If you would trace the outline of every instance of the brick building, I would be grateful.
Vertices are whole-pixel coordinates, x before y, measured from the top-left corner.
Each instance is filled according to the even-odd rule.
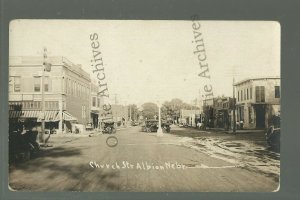
[[[90,103],[91,99],[90,90],[91,84],[90,75],[82,69],[80,65],[76,65],[63,57],[49,57],[48,62],[52,64],[51,71],[44,73],[44,79],[45,116],[46,128],[51,124],[61,132],[65,130],[67,131],[71,129],[71,122],[75,121],[81,124],[87,124],[90,120],[90,112],[91,108]],[[41,89],[42,85],[41,85],[43,65],[43,57],[21,56],[23,57],[11,57],[9,61],[9,94],[10,116],[10,120],[21,118],[38,123],[41,110],[41,101],[42,97]]]

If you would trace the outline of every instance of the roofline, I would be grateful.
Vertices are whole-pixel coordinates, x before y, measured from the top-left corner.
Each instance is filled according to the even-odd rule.
[[[250,78],[245,79],[233,84],[235,86],[240,85],[240,84],[253,80],[251,81],[256,80],[271,79],[279,79],[280,81],[280,77],[278,76],[271,76],[267,77],[264,77]]]

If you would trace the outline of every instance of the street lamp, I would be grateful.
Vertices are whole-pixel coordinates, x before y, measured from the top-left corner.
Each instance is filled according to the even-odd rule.
[[[163,137],[163,134],[161,126],[161,106],[159,102],[158,103],[158,125],[157,136],[161,137],[162,135]]]

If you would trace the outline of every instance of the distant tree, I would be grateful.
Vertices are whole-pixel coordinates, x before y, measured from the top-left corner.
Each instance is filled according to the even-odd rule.
[[[149,103],[144,103],[142,106],[142,111],[141,113],[144,118],[145,120],[145,118],[150,119],[154,119],[155,114],[157,117],[158,115],[158,107],[155,103],[147,102]]]
[[[128,120],[130,117],[130,110],[131,112],[131,118],[134,122],[135,121],[138,119],[139,115],[139,111],[137,105],[133,104],[129,105],[128,106]]]
[[[199,108],[190,104],[184,102],[180,99],[176,98],[169,101],[164,102],[163,106],[162,107],[162,118],[170,118],[175,119],[179,118],[181,108],[182,109],[189,109],[187,110],[194,109],[199,109]]]

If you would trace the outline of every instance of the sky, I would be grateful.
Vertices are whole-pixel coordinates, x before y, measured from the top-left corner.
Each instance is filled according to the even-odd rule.
[[[237,81],[253,77],[280,76],[280,26],[277,22],[265,21],[199,21],[201,28],[197,31],[201,32],[205,47],[210,76],[209,80],[199,77],[200,69],[197,58],[193,53],[195,49],[192,21],[185,21],[159,20],[155,21],[131,20],[15,20],[10,23],[10,41],[9,52],[10,56],[42,56],[43,47],[47,47],[49,56],[62,56],[76,64],[81,64],[83,69],[91,74],[92,79],[96,79],[91,61],[92,53],[90,34],[97,33],[103,60],[109,94],[113,98],[116,93],[119,104],[135,104],[140,105],[146,102],[162,103],[177,97],[188,103],[197,98],[201,98],[204,93],[203,88],[205,84],[212,84],[214,96],[232,96],[232,84],[233,78]]]

